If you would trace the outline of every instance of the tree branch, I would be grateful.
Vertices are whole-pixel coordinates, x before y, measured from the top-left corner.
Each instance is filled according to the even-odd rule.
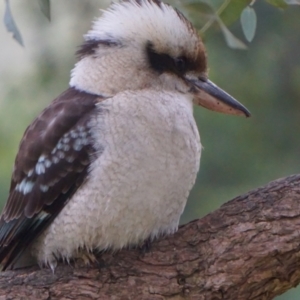
[[[59,265],[54,275],[49,269],[40,270],[35,268],[0,273],[0,300],[5,299],[133,299],[161,300],[166,299],[206,299],[272,299],[276,296],[297,285],[300,281],[300,175],[294,175],[270,183],[264,187],[252,191],[230,201],[217,210],[203,218],[182,226],[177,233],[154,242],[149,253],[142,254],[137,250],[124,250],[117,253],[105,253],[99,256],[100,265],[84,268],[76,268],[66,265]]]

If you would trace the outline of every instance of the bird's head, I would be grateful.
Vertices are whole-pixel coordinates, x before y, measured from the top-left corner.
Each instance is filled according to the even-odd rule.
[[[139,90],[149,88],[174,91],[187,94],[194,103],[216,111],[231,114],[251,116],[249,111],[235,99],[211,82],[207,75],[207,61],[205,48],[195,28],[180,12],[158,0],[124,0],[119,3],[113,3],[94,23],[92,28],[85,36],[85,41],[77,52],[79,59],[72,72],[70,85],[84,91],[109,97],[126,90]]]

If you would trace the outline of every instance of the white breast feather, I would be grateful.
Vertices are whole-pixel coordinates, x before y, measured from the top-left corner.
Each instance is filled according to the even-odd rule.
[[[117,249],[142,242],[149,236],[153,238],[162,234],[169,234],[177,230],[180,216],[183,211],[189,193],[194,183],[199,166],[201,148],[198,131],[193,116],[192,101],[189,96],[177,93],[148,90],[149,91],[125,92],[120,94],[99,104],[101,112],[97,118],[93,120],[95,132],[100,147],[104,147],[104,151],[91,167],[88,181],[77,192],[49,227],[39,238],[33,246],[33,253],[37,256],[40,263],[52,263],[55,259],[53,255],[67,259],[71,258],[76,252],[79,247],[90,249],[104,249],[108,248]]]

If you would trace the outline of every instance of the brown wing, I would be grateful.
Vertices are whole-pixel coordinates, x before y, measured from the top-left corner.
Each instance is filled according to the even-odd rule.
[[[0,262],[5,270],[22,252],[47,226],[57,215],[73,194],[84,181],[86,177],[90,163],[100,154],[101,149],[95,149],[93,136],[91,132],[92,120],[97,111],[96,103],[101,100],[99,96],[79,91],[73,88],[69,89],[52,102],[27,129],[21,141],[13,172],[9,196],[0,218]]]

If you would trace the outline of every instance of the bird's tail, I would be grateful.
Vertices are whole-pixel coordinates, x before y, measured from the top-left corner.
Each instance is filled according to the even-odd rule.
[[[34,237],[38,236],[41,227],[38,226],[40,222],[38,218],[29,219],[27,218],[15,219],[6,223],[1,217],[0,224],[0,270],[4,271],[9,268],[10,269],[15,269],[16,266],[21,267],[20,264],[25,266],[24,261],[26,257],[30,258],[28,247],[32,242]]]

